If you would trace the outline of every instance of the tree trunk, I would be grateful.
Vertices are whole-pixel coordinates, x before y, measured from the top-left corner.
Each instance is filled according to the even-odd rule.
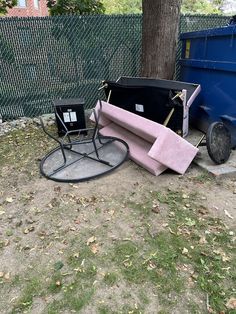
[[[179,22],[180,14],[181,0],[142,0],[143,12],[142,44],[141,74],[145,77],[168,79],[173,79],[175,68],[176,51],[177,45]]]

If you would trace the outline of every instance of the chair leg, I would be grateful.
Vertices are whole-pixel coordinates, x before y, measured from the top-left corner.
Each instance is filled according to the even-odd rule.
[[[98,149],[94,138],[93,137],[92,141],[94,148],[95,153],[98,160],[98,161],[102,163],[110,166],[110,163],[104,160],[99,157]],[[104,144],[102,142],[101,143],[99,139],[100,144]]]
[[[95,140],[93,137],[92,142],[94,147],[95,153],[98,159],[100,159],[99,156],[98,151]]]
[[[66,135],[66,136],[68,140],[69,145],[68,143],[68,149],[72,150],[70,149],[72,149],[72,144],[71,139],[69,134]]]
[[[60,142],[60,148],[63,158],[63,164],[57,168],[52,171],[54,172],[58,171],[58,170],[63,168],[64,166],[65,168],[66,162],[66,157],[64,149],[62,144]]]

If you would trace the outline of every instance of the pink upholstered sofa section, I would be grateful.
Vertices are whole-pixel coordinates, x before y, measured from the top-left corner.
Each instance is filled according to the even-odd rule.
[[[148,153],[149,156],[170,168],[171,169],[181,174],[185,173],[198,151],[198,149],[188,142],[176,134],[177,135],[176,139],[174,136],[169,136],[167,140],[168,142],[162,138],[161,137],[157,138],[152,147]]]
[[[167,167],[149,156],[148,156],[147,152],[152,148],[152,144],[146,141],[127,130],[121,127],[114,123],[112,123],[101,129],[100,134],[106,136],[110,136],[117,137],[123,140],[128,143],[129,147],[129,154],[131,159],[135,162],[142,167],[146,169],[151,173],[157,176],[167,169]]]
[[[153,174],[157,175],[164,171],[167,167],[183,175],[199,150],[168,128],[162,125],[110,104],[102,101],[101,109],[98,101],[95,109],[97,113],[101,110],[100,115],[100,124],[105,127],[101,129],[100,133],[104,135],[116,136],[121,138],[127,142],[130,148],[130,158],[145,168]]]
[[[102,101],[102,112],[101,119],[107,118],[106,119],[111,121],[119,125],[140,137],[149,142],[152,143],[155,141],[158,136],[165,136],[165,130],[169,129],[157,123],[130,112],[123,109],[110,104],[106,102]],[[96,108],[100,108],[100,104],[96,104]],[[102,120],[100,125],[104,125]],[[161,131],[164,129],[164,132]]]

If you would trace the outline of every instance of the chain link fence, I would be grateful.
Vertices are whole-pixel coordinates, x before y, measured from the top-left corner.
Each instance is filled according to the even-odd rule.
[[[227,25],[230,19],[231,18],[226,16],[212,15],[211,16],[205,15],[182,15],[180,21],[179,29],[179,33],[181,33],[195,31],[212,28],[225,26]],[[178,44],[176,61],[175,78],[176,79],[178,80],[180,72],[180,69],[178,61],[180,59],[182,47],[181,45],[181,41],[179,41]]]
[[[141,38],[141,15],[110,16],[106,15],[94,16],[66,16],[35,18],[0,18],[0,114],[4,120],[25,116],[33,117],[46,113],[52,112],[52,100],[60,98],[74,98],[85,97],[86,108],[92,108],[99,97],[98,89],[104,79],[116,80],[120,75],[131,76],[139,76],[140,70]],[[190,31],[226,25],[229,18],[218,16],[186,16],[181,16],[180,32]],[[178,67],[176,67],[176,77],[178,78]],[[180,43],[177,58],[178,60],[180,53]]]

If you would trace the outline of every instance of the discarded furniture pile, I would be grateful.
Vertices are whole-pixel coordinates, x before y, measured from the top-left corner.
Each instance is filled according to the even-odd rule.
[[[159,175],[168,168],[180,174],[185,173],[197,153],[198,149],[184,139],[188,132],[188,124],[189,108],[200,90],[200,85],[164,80],[122,77],[117,82],[103,81],[103,87],[108,100],[98,102],[90,118],[95,126],[91,128],[86,128],[83,107],[84,101],[80,99],[54,100],[54,107],[60,138],[55,137],[42,125],[44,132],[59,145],[49,153],[42,159],[40,166],[41,173],[49,179],[65,182],[77,182],[91,179],[109,172],[119,167],[128,157],[154,175]]]
[[[209,155],[214,162],[219,164],[224,162],[229,158],[232,141],[229,131],[223,123],[218,121],[211,124],[207,131],[200,139],[198,143],[194,146],[185,139],[188,133],[189,121],[189,112],[193,103],[194,107],[201,89],[200,85],[196,84],[155,79],[122,77],[117,81],[104,81],[102,88],[108,101],[99,101],[91,117],[94,123],[94,128],[86,128],[83,109],[84,101],[71,99],[55,101],[54,106],[58,129],[58,133],[63,136],[58,138],[49,134],[43,125],[44,130],[58,145],[55,149],[49,152],[42,160],[40,165],[41,173],[49,179],[65,182],[77,182],[91,179],[110,172],[120,166],[128,157],[154,175],[160,175],[168,168],[180,174],[184,174],[195,157],[198,151],[198,146],[206,145]]]

